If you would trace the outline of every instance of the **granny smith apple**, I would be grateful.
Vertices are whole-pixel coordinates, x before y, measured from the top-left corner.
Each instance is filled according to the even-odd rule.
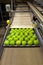
[[[9,39],[10,37],[10,35],[6,36],[6,39]]]
[[[11,45],[15,45],[15,44],[14,40],[11,40],[9,44]]]
[[[29,40],[28,43],[28,45],[32,45],[33,44],[31,40]]]
[[[25,38],[25,35],[23,35],[22,38]]]
[[[33,45],[34,43],[34,38],[30,38],[30,39],[32,42]]]
[[[16,33],[15,36],[18,36],[19,34],[20,33]]]
[[[31,33],[34,33],[34,30],[32,30]]]
[[[17,31],[17,28],[15,28],[15,31]]]
[[[13,33],[9,35],[12,36],[10,37],[14,36],[14,33]]]
[[[27,38],[26,36],[25,41],[28,41],[28,37]]]
[[[28,35],[25,31],[25,36],[27,36]]]
[[[26,31],[30,30],[28,29],[30,28],[26,28]]]
[[[30,34],[34,34],[34,31],[33,30],[28,33]]]
[[[34,34],[32,37],[35,39],[37,39],[37,36]]]
[[[7,39],[9,40],[9,42],[13,39],[11,38]]]
[[[16,45],[19,45],[17,46],[21,45],[21,41],[19,40],[17,40],[16,43]]]
[[[10,34],[14,32],[12,31],[9,32]]]
[[[33,35],[31,34],[27,37],[30,39]]]
[[[18,39],[20,39],[20,36],[17,36]]]
[[[15,34],[16,39],[17,37],[19,36]]]
[[[34,40],[34,45],[38,45],[39,43],[39,41],[38,40]]]
[[[9,45],[9,41],[7,40],[5,40],[4,43],[4,45]]]
[[[31,37],[30,40],[34,41],[34,38]]]
[[[23,37],[23,34],[20,34],[20,37]]]
[[[14,36],[10,37],[14,40],[16,37]]]
[[[18,40],[22,41],[24,39],[22,37]]]
[[[16,37],[13,39],[16,41],[19,39]]]
[[[34,29],[30,28],[28,29],[31,31]]]
[[[26,45],[26,41],[22,41],[22,45],[25,46]]]
[[[26,36],[28,37],[28,39],[32,38],[29,36],[31,35]]]
[[[11,28],[11,31],[14,31],[14,28]]]

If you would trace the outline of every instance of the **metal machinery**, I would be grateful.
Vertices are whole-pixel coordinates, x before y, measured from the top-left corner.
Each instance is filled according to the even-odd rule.
[[[10,12],[12,14],[12,18],[10,19],[11,20],[11,22],[7,27],[1,46],[0,46],[0,51],[1,53],[0,53],[0,57],[1,57],[1,55],[4,48],[8,47],[9,48],[9,47],[14,47],[14,48],[18,46],[4,46],[3,43],[7,34],[8,34],[10,28],[30,28],[31,27],[31,28],[34,28],[35,32],[40,42],[40,45],[39,46],[36,46],[36,47],[39,47],[42,46],[43,47],[43,36],[42,35],[43,35],[43,17],[42,14],[38,11],[38,9],[36,8],[37,7],[30,3],[30,2],[27,1],[26,3],[26,5],[22,5],[22,6],[18,5],[18,3],[16,3],[16,5],[14,6],[15,7],[15,10],[13,10],[13,2],[12,2],[13,0],[11,0],[11,12]],[[22,16],[22,14],[21,13],[23,13],[26,12],[27,15],[27,11],[28,13],[32,14],[32,19],[31,20],[32,22],[30,22],[30,24],[28,23],[28,25],[25,24],[26,22],[24,22],[24,23],[22,22],[23,24],[20,25],[20,24],[17,24],[21,22],[15,22],[16,20],[15,20],[17,18],[15,17],[16,16],[15,13],[17,13],[17,12],[21,14],[20,16]],[[29,48],[29,47],[35,47],[35,46],[24,46]],[[23,8],[24,6],[25,10],[23,10],[21,9],[21,10],[18,9]],[[19,46],[19,47],[23,47],[23,46]],[[17,21],[19,21],[18,18]],[[25,7],[27,7],[27,9]],[[30,26],[27,26],[30,25]],[[28,9],[28,8],[30,8]],[[33,26],[33,25],[35,25]],[[19,8],[18,7],[19,7]],[[17,9],[17,10],[16,10]],[[14,15],[13,14],[14,14]],[[24,15],[23,15],[24,16]],[[30,15],[29,15],[30,16]],[[15,19],[14,19],[15,18]],[[25,19],[25,18],[24,18]],[[15,20],[15,21],[14,21]],[[13,21],[13,22],[12,21]],[[25,25],[24,25],[25,24]],[[26,25],[26,26],[25,25]]]

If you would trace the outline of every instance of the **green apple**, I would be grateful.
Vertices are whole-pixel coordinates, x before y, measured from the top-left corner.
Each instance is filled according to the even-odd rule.
[[[13,33],[9,35],[12,36],[10,37],[14,36],[14,33]]]
[[[12,29],[11,28],[10,33],[14,33],[15,31],[16,30]]]
[[[15,31],[17,31],[17,28],[15,28]]]
[[[9,45],[9,41],[7,40],[5,40],[4,43],[4,45]]]
[[[11,45],[15,45],[15,44],[14,40],[11,40],[9,44]]]
[[[10,35],[6,36],[6,39],[9,39],[10,37]]]
[[[25,36],[27,36],[28,35],[25,31]]]
[[[24,39],[22,37],[18,40],[22,41]]]
[[[29,31],[26,31],[27,34],[29,34]]]
[[[34,30],[32,30],[31,33],[34,33]]]
[[[31,39],[33,35],[32,34],[28,36],[28,39]]]
[[[17,36],[19,40],[21,37],[20,35]]]
[[[15,34],[16,39],[17,37],[19,36]]]
[[[14,29],[15,28],[11,28],[12,32]]]
[[[29,34],[28,39],[30,39],[31,38]]]
[[[15,38],[15,36],[10,37],[14,40]]]
[[[21,28],[17,29],[20,30],[21,30]]]
[[[17,46],[21,45],[21,41],[19,40],[17,40],[16,43],[16,45],[19,45]]]
[[[33,34],[35,32],[33,30],[29,32],[29,34]]]
[[[34,29],[30,28],[29,30],[32,31]]]
[[[33,45],[34,43],[34,38],[30,38],[30,39],[32,42]]]
[[[19,34],[21,35],[19,36],[23,36],[23,32]]]
[[[22,45],[25,46],[26,45],[26,41],[22,41]]]
[[[20,33],[16,33],[15,36],[18,36],[19,34]]]
[[[34,38],[30,38],[30,39],[33,43],[34,39]]]
[[[39,41],[38,40],[34,40],[34,45],[38,45],[39,43]]]
[[[13,39],[11,38],[7,39],[9,40],[9,42]]]
[[[22,38],[25,38],[25,35],[23,35]]]
[[[31,40],[29,40],[28,43],[28,45],[32,45],[33,44]]]
[[[29,34],[30,37],[34,36],[32,35],[34,34]]]
[[[35,39],[37,39],[37,36],[34,34],[32,37]]]
[[[16,41],[19,39],[16,37],[13,39]]]
[[[26,36],[25,41],[28,41],[28,37],[27,38]]]
[[[26,28],[26,30],[29,30],[29,28]]]
[[[12,31],[9,32],[10,34],[14,32]]]

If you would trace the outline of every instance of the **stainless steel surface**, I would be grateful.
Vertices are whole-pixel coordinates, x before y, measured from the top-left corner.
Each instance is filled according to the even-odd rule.
[[[30,12],[16,12],[17,11],[25,11],[23,10],[28,11],[28,7],[23,7],[17,7],[20,6],[20,5],[19,5],[18,4],[16,9],[15,11],[14,17],[10,28],[33,28],[32,21],[32,13]],[[22,6],[24,6],[27,6],[25,5]],[[21,3],[21,6],[22,5],[22,4]]]
[[[31,13],[27,12],[28,13],[25,12],[21,12],[23,13],[15,13],[15,15],[12,22],[11,27],[12,28],[30,28],[28,27],[33,28],[32,21],[32,17]]]
[[[1,65],[43,65],[43,55],[41,51],[41,48],[5,48],[4,53],[3,51],[3,55],[1,61],[0,60]]]
[[[36,16],[37,16],[38,20],[41,20],[39,21],[43,22],[43,17],[40,13],[31,3],[27,2],[30,7],[33,11]]]
[[[12,22],[11,27],[12,28],[33,28],[32,23],[32,18],[31,13],[27,12],[29,13],[24,12],[22,13],[15,13],[15,15]]]
[[[40,7],[36,6],[36,7],[39,11],[43,11],[43,9]]]
[[[28,11],[28,7],[18,7],[17,5],[16,11]]]
[[[41,36],[39,30],[38,32],[37,28],[34,28],[37,36],[39,40],[41,46],[43,47],[43,40]]]

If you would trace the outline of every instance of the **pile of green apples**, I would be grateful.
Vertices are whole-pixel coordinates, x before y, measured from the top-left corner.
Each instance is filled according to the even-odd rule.
[[[15,45],[20,46],[21,45],[25,46],[26,45],[38,45],[39,44],[39,40],[38,40],[36,35],[33,29],[31,28],[11,28],[8,35],[7,35],[5,40],[4,43],[5,46],[10,45],[14,46]]]

